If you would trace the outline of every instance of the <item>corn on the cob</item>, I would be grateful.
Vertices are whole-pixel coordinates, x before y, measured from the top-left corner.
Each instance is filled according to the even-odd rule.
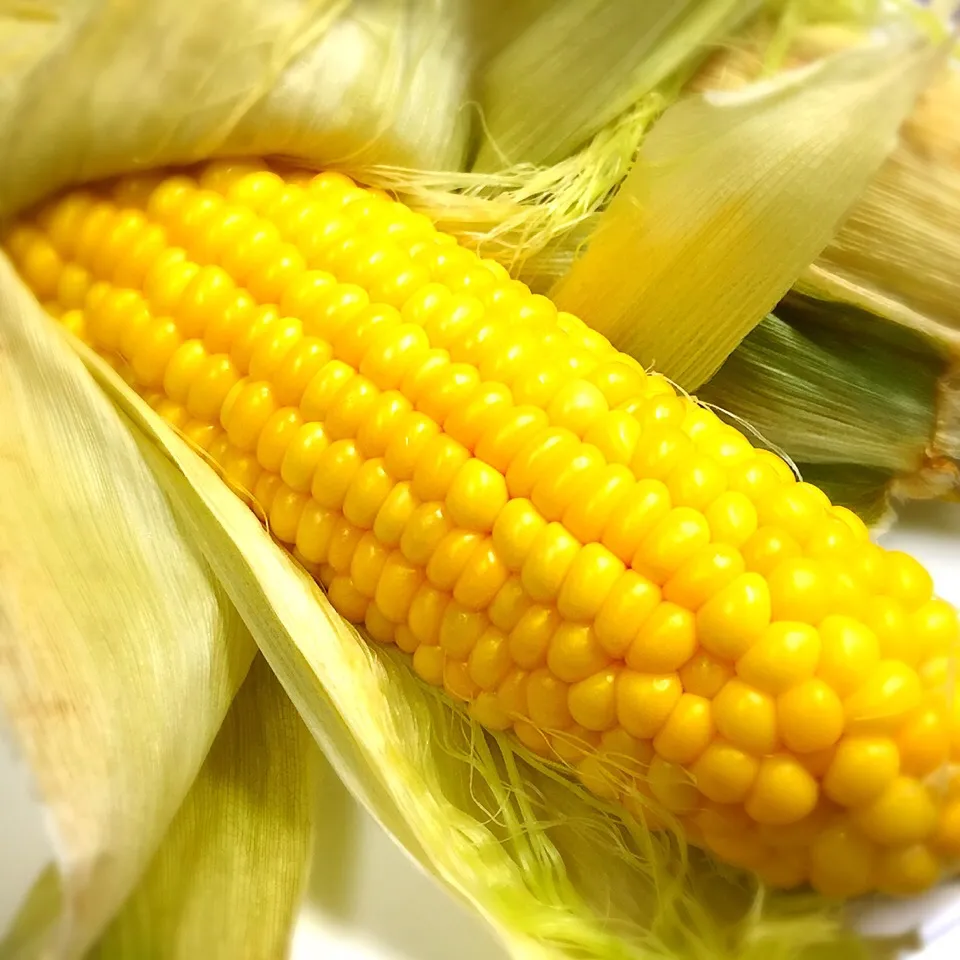
[[[383,194],[360,188],[338,173],[280,175],[259,164],[216,162],[188,175],[129,178],[55,199],[7,234],[6,247],[29,286],[62,324],[109,358],[137,391],[265,514],[270,530],[323,584],[333,605],[377,642],[397,644],[422,678],[468,704],[471,715],[491,730],[511,730],[530,750],[565,762],[600,796],[618,800],[653,828],[678,819],[692,841],[784,888],[807,882],[828,895],[851,896],[875,888],[900,894],[928,887],[960,851],[960,702],[949,683],[959,635],[956,611],[933,595],[929,574],[912,558],[874,546],[858,518],[795,477],[788,466],[621,353],[599,335]]]

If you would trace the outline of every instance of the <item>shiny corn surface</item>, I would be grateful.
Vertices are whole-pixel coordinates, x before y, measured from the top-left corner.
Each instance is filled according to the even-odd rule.
[[[960,858],[960,704],[953,683],[959,640],[957,614],[933,594],[931,578],[915,559],[873,546],[862,523],[728,425],[616,350],[606,340],[383,193],[359,188],[338,173],[280,175],[261,164],[217,162],[181,175],[131,178],[56,198],[9,231],[5,247],[34,293],[68,330],[94,347],[265,516],[271,532],[323,584],[334,607],[376,642],[400,647],[424,681],[442,687],[490,730],[510,730],[528,749],[568,765],[599,797],[618,800],[655,830],[679,820],[691,841],[783,888],[809,883],[826,894],[845,898],[875,889],[904,895],[930,886]]]

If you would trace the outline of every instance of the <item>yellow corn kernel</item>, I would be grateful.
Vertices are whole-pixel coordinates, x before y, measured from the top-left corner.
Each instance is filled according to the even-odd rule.
[[[575,766],[588,756],[598,759],[597,750],[599,743],[599,734],[585,728],[579,724],[576,723],[564,730],[552,733],[549,739],[553,753],[562,761],[570,765]]]
[[[580,544],[558,523],[550,523],[535,535],[521,569],[521,580],[526,591],[533,599],[541,601],[550,601],[556,598],[567,574],[580,550]]]
[[[732,666],[708,653],[701,651],[693,655],[677,672],[685,691],[709,698],[715,697],[733,675]]]
[[[701,513],[691,508],[681,506],[673,509],[660,520],[641,543],[631,562],[632,567],[659,584],[665,583],[685,561],[689,560],[700,548],[706,546],[709,540],[709,526]]]
[[[955,794],[934,789],[945,766],[960,757],[960,698],[945,699],[960,635],[956,611],[933,595],[930,577],[915,560],[871,545],[863,524],[733,429],[590,330],[385,195],[362,189],[340,174],[279,173],[255,161],[210,163],[193,177],[155,175],[117,180],[105,201],[80,190],[47,204],[32,224],[14,224],[5,245],[17,268],[54,317],[97,349],[252,505],[272,533],[325,588],[332,605],[376,642],[395,643],[424,681],[442,688],[491,730],[510,730],[527,749],[564,764],[601,797],[619,800],[651,830],[680,820],[693,842],[785,889],[809,881],[822,893],[844,897],[876,889],[900,895],[931,885],[960,849],[960,811]]]
[[[470,704],[469,711],[472,718],[488,729],[496,731],[505,731],[510,729],[513,723],[513,719],[502,706],[496,694],[483,689]]]
[[[902,662],[891,660],[883,660],[865,676],[862,683],[845,699],[846,728],[852,732],[888,731],[901,725],[905,718],[921,704],[923,697],[922,685],[916,672]]]
[[[903,633],[913,638],[914,643],[918,650],[918,659],[954,653],[960,648],[960,618],[953,607],[939,598],[934,598],[913,611]],[[885,656],[894,656],[896,652],[884,650]]]
[[[777,825],[795,823],[811,812],[816,804],[819,792],[816,780],[795,758],[787,756],[770,756],[761,760],[756,779],[745,803],[746,812],[757,822]]]
[[[884,593],[902,601],[910,609],[915,609],[931,598],[933,586],[930,574],[913,558],[901,552],[891,551],[884,555]]]
[[[539,666],[545,662],[550,641],[560,625],[560,619],[554,607],[538,604],[531,604],[522,614],[510,633],[509,640],[511,654],[515,662],[525,669],[532,669]]]
[[[697,809],[701,799],[691,777],[683,767],[669,762],[657,755],[651,761],[648,773],[649,788],[655,798],[669,811],[676,814],[687,814]]]
[[[569,686],[545,668],[538,668],[528,675],[526,685],[526,700],[529,717],[534,724],[543,730],[561,730],[569,726],[573,721],[567,703]]]
[[[364,596],[355,589],[349,577],[340,575],[333,577],[327,585],[327,591],[332,603],[336,603],[338,610],[343,609],[343,616],[349,616],[352,621],[358,623],[365,622],[368,617],[370,606]]]
[[[950,731],[944,711],[938,706],[920,707],[913,716],[907,719],[897,736],[897,748],[899,753],[903,772],[916,776],[923,776],[937,769],[948,760],[950,751]]]
[[[740,554],[732,547],[720,544],[709,544],[692,555],[664,585],[664,597],[681,605],[690,610],[696,610],[744,573],[744,563]]]
[[[626,563],[630,563],[642,543],[658,522],[668,514],[671,504],[668,490],[660,481],[651,479],[638,481],[628,489],[618,504],[616,510],[609,518],[602,531],[601,542]]]
[[[626,652],[625,659],[628,666],[640,672],[665,673],[677,670],[690,660],[697,647],[694,615],[688,609],[675,603],[663,602],[657,605],[643,621],[639,631]]]
[[[472,458],[463,463],[455,475],[446,496],[446,506],[452,521],[459,526],[480,532],[489,532],[508,499],[506,482],[502,474],[478,459]]]
[[[698,789],[709,799],[719,803],[728,804],[738,803],[744,800],[756,779],[760,764],[757,758],[735,746],[720,739],[713,739],[693,763],[691,770]]]
[[[624,564],[600,543],[589,543],[577,552],[573,562],[565,577],[557,599],[558,612],[567,620],[581,622],[593,622],[611,591],[625,572]]]
[[[772,624],[738,660],[736,668],[738,675],[757,688],[775,694],[812,677],[818,663],[820,652],[820,638],[818,632],[807,624],[781,621]]]
[[[506,677],[513,664],[507,639],[498,629],[488,627],[475,644],[469,656],[469,669],[472,680],[483,690],[495,690]]]
[[[827,749],[837,742],[844,728],[844,707],[838,695],[829,685],[819,678],[811,678],[800,682],[781,693],[777,700],[777,716],[779,729],[785,745],[791,750],[804,755]]]
[[[633,736],[642,739],[652,740],[667,720],[682,695],[682,690],[679,680],[675,674],[656,675],[639,673],[625,669],[620,676],[617,689],[617,707],[618,719],[625,730]]]
[[[767,581],[770,594],[772,618],[776,620],[796,620],[817,625],[828,612],[829,582],[822,565],[815,560],[806,558],[781,560],[768,574]]]
[[[673,710],[654,738],[653,745],[658,755],[664,759],[673,763],[688,765],[694,762],[708,746],[713,738],[714,732],[711,703],[705,698],[684,692],[677,702]]]
[[[760,527],[743,542],[741,549],[747,570],[758,573],[765,577],[782,561],[799,557],[801,553],[801,546],[794,538],[784,531],[773,527]]]
[[[929,790],[919,781],[903,775],[892,780],[876,798],[864,806],[857,808],[852,815],[857,826],[867,837],[882,845],[901,845],[925,840],[933,834],[937,825],[937,811]]]
[[[617,720],[616,688],[618,672],[614,669],[605,669],[573,684],[569,687],[568,702],[569,710],[575,721],[589,731],[606,731],[615,727]]]
[[[636,418],[621,410],[612,410],[593,421],[591,425],[583,435],[583,439],[597,448],[609,464],[625,466],[631,464],[641,433],[641,427]],[[627,471],[632,480],[632,472]]]
[[[454,528],[444,536],[437,546],[427,563],[426,570],[428,579],[438,588],[450,591],[456,583],[480,542],[480,536],[472,532]]]
[[[311,498],[305,505],[298,524],[296,544],[298,550],[309,562],[322,563],[327,560],[329,548],[337,518],[336,513],[323,507]],[[262,496],[271,502],[275,492],[263,496],[258,485],[258,500]],[[279,481],[275,475],[263,474],[266,478]],[[269,510],[269,503],[264,503],[265,508]],[[283,485],[281,480],[276,486]]]
[[[817,889],[827,896],[836,897],[851,897],[867,892],[876,880],[877,851],[875,846],[865,837],[846,823],[841,822],[823,830],[814,840],[811,849],[810,879]]]
[[[647,619],[660,603],[661,593],[657,586],[632,570],[625,570],[608,593],[594,621],[594,628],[598,641],[611,656],[622,658],[634,640],[638,629],[642,629]]]
[[[852,692],[877,665],[880,659],[879,645],[876,637],[868,627],[853,618],[832,615],[820,623],[821,653],[817,674],[842,696]]]
[[[325,452],[330,448],[330,440],[325,427],[317,422],[303,423],[298,411],[287,408],[288,412],[283,410],[277,411],[264,427],[257,449],[258,458],[265,469],[273,469],[278,471],[286,484],[299,491],[310,491],[313,485],[314,476]],[[282,431],[282,435],[274,435],[274,431]],[[274,465],[279,458],[279,467]]]
[[[383,568],[390,553],[389,549],[380,544],[374,536],[368,533],[362,537],[351,560],[350,576],[356,589],[367,598],[372,599],[377,591],[377,587]]]
[[[768,583],[758,573],[744,573],[712,597],[696,612],[696,631],[700,643],[706,650],[723,659],[736,660],[748,651],[751,645],[759,639],[768,628],[771,618],[771,603]]]
[[[439,636],[439,645],[449,657],[463,661],[469,657],[478,639],[483,635],[489,624],[488,620],[484,614],[466,609],[452,599],[447,603],[440,621]]]
[[[377,582],[374,598],[378,607],[386,618],[392,622],[399,624],[410,621],[410,610],[414,597],[418,594],[424,578],[421,570],[407,561],[398,551],[394,551],[389,556],[383,566]]]
[[[874,799],[893,782],[899,771],[900,762],[896,744],[888,738],[878,737],[856,736],[844,738],[838,745],[833,758],[823,778],[824,791],[829,798],[842,805],[850,807],[861,806]]]
[[[437,686],[442,685],[444,676],[444,652],[437,646],[432,646],[421,644],[413,654],[412,666],[419,676],[428,683]]]
[[[872,598],[863,615],[863,620],[876,636],[881,656],[901,660],[915,666],[923,654],[922,645],[908,621],[909,614],[904,604],[890,597],[879,596]]]
[[[878,867],[877,887],[881,892],[892,895],[905,895],[916,894],[933,886],[940,877],[940,865],[933,851],[925,844],[913,844],[908,846],[881,852]]]
[[[735,678],[727,682],[714,699],[714,718],[718,731],[730,742],[754,754],[763,755],[771,753],[778,747],[779,739],[775,701],[771,696]]]

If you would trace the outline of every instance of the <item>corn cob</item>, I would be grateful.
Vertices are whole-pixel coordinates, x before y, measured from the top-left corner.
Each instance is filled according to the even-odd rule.
[[[933,596],[931,577],[915,559],[873,545],[862,522],[713,414],[613,348],[604,338],[382,193],[358,187],[341,174],[277,173],[260,164],[215,162],[183,175],[131,177],[57,198],[11,229],[4,245],[29,286],[61,324],[100,353],[263,514],[271,532],[325,588],[333,606],[375,641],[398,646],[424,681],[442,687],[489,730],[510,731],[530,750],[565,764],[598,796],[619,801],[652,829],[680,824],[691,841],[783,888],[808,883],[827,895],[845,897],[875,889],[906,894],[932,885],[960,854],[960,702],[950,683],[960,629],[954,608]]]

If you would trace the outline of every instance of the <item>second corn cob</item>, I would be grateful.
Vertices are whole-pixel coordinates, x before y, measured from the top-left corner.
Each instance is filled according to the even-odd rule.
[[[259,165],[214,163],[189,176],[131,178],[55,200],[9,234],[6,246],[30,287],[60,321],[101,353],[265,515],[271,531],[323,583],[334,606],[378,642],[397,644],[424,680],[443,687],[489,729],[510,730],[531,750],[567,763],[597,794],[621,801],[653,828],[675,817],[693,841],[783,887],[809,882],[825,893],[846,897],[876,888],[905,893],[931,885],[960,852],[960,702],[949,686],[958,642],[956,612],[933,595],[929,575],[913,559],[872,546],[862,523],[767,453],[585,327],[383,194],[360,189],[339,174],[281,176]]]

